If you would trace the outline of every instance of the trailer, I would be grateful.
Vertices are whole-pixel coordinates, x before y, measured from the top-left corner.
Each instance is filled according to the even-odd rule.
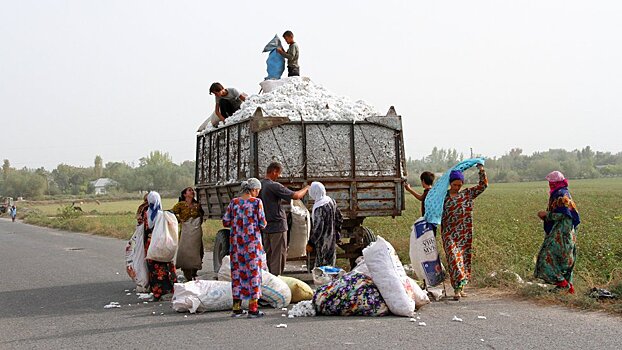
[[[404,145],[401,118],[392,106],[386,115],[369,117],[362,121],[308,121],[276,116],[264,117],[261,108],[257,109],[251,118],[209,130],[197,135],[195,185],[197,195],[205,213],[205,219],[221,219],[231,199],[239,195],[241,182],[251,177],[262,178],[269,163],[276,161],[283,165],[282,175],[278,182],[295,191],[314,181],[320,181],[325,185],[328,196],[334,199],[344,218],[339,247],[345,252],[337,257],[350,259],[351,266],[362,253],[362,249],[376,239],[374,233],[363,224],[366,217],[398,217],[405,208],[404,189],[403,185],[406,178]],[[218,271],[222,258],[229,253],[229,229],[222,229],[217,234],[213,250],[214,270]],[[313,202],[307,195],[304,202],[308,209],[312,208]],[[309,261],[308,268],[313,267]]]

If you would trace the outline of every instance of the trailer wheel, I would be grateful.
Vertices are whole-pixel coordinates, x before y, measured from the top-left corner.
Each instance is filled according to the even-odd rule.
[[[363,246],[364,249],[366,247],[377,240],[377,236],[375,234],[372,230],[365,226],[361,226],[362,230]]]
[[[218,231],[218,232],[215,238],[214,244],[213,255],[213,264],[214,272],[218,274],[219,268],[220,270],[222,260],[225,256],[229,254],[230,247],[229,243],[230,229],[222,229]]]
[[[356,251],[357,256],[362,256],[362,250],[366,247],[373,242],[377,241],[377,237],[372,230],[367,227],[363,226],[359,226],[355,228],[356,236],[360,237],[359,242],[362,242],[362,245]],[[356,266],[356,262],[357,258],[349,258],[350,265],[351,270]]]

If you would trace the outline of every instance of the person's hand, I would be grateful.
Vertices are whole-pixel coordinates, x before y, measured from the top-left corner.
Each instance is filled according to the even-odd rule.
[[[313,253],[313,246],[312,246],[309,244],[307,244],[306,247],[306,252],[309,254]]]
[[[404,186],[406,190],[410,191],[412,190],[410,184],[407,182],[405,182]]]
[[[279,47],[275,49],[278,51],[276,52],[280,53],[284,53],[284,50],[281,48]]]
[[[548,213],[545,211],[539,211],[538,214],[537,214],[540,219],[544,220],[546,217]]]

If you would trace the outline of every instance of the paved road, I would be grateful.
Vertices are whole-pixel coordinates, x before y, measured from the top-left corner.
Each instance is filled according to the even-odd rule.
[[[528,349],[533,348],[559,349],[582,348],[609,349],[622,348],[622,319],[594,312],[578,312],[559,307],[545,307],[473,291],[470,297],[460,302],[439,302],[424,307],[418,315],[428,326],[420,326],[406,318],[320,317],[291,319],[283,318],[281,310],[266,310],[267,317],[255,320],[230,318],[228,311],[195,315],[175,313],[167,302],[144,304],[124,291],[134,287],[124,272],[123,251],[125,242],[113,239],[41,228],[0,219],[0,340],[0,349],[68,349],[72,348],[123,349],[222,349],[226,348],[253,349],[384,348]],[[113,301],[120,302],[122,308],[105,310],[103,306]],[[464,322],[451,322],[454,315],[462,318]],[[288,328],[275,328],[279,323],[286,323]]]

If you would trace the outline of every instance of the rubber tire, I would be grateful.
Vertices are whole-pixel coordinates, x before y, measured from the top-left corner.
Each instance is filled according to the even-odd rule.
[[[360,257],[361,255],[362,257],[362,250],[377,240],[377,236],[375,234],[372,230],[365,226],[360,226],[360,229],[363,231],[362,234],[363,247],[359,250],[357,251]],[[349,260],[350,264],[350,268],[352,269],[356,266],[356,262],[357,258],[350,258]]]
[[[220,270],[222,260],[224,256],[229,255],[230,249],[229,237],[230,237],[230,229],[222,229],[218,231],[218,232],[215,238],[213,252],[213,264],[214,272],[218,274],[219,268]]]

